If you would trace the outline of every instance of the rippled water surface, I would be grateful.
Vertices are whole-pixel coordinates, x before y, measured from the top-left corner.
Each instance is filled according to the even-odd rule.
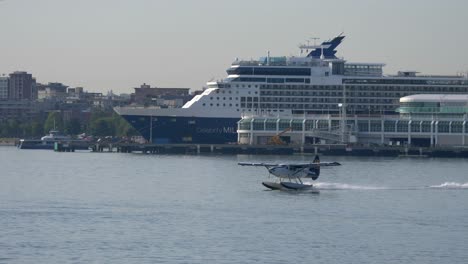
[[[57,153],[39,150],[20,150],[10,147],[1,147],[0,155],[0,263],[468,263],[468,159],[415,159],[393,158],[325,157],[321,160],[340,161],[344,166],[324,169],[316,184],[321,193],[268,191],[260,183],[269,177],[264,168],[238,167],[237,162],[253,161],[266,162],[281,162],[310,161],[313,156],[212,156],[154,155],[80,152],[72,153]]]

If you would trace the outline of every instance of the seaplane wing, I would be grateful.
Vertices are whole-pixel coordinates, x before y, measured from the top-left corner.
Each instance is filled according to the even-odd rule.
[[[238,165],[245,166],[259,166],[268,167],[279,166],[288,165],[286,164],[280,164],[274,163],[276,164],[270,163],[251,163],[243,162],[239,162]]]
[[[329,166],[338,166],[342,165],[338,162],[330,162],[310,163],[285,163],[281,164],[277,163],[255,163],[239,162],[238,165],[245,166],[255,166],[272,167],[287,166],[297,168],[306,168],[324,166],[324,167]]]
[[[341,163],[337,162],[320,162],[320,166],[341,166]]]

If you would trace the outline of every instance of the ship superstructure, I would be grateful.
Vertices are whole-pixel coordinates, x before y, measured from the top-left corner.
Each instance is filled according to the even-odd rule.
[[[121,115],[149,141],[155,143],[225,143],[237,141],[237,123],[243,114],[264,113],[283,115],[337,114],[345,108],[346,113],[355,115],[366,114],[393,114],[399,105],[399,98],[409,95],[425,93],[468,94],[468,79],[464,76],[422,76],[413,71],[403,71],[395,75],[383,75],[384,63],[352,63],[336,56],[336,49],[346,37],[340,35],[329,41],[326,41],[319,45],[300,45],[301,54],[297,56],[274,57],[269,54],[257,60],[235,60],[227,70],[227,76],[224,80],[207,82],[207,87],[202,94],[196,96],[181,108],[158,109],[154,108],[132,107],[115,108],[115,111]]]

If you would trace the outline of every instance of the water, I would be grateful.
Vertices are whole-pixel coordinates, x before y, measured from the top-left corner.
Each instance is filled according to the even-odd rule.
[[[393,158],[321,157],[325,161],[340,161],[344,166],[324,169],[317,183],[320,193],[267,191],[260,183],[269,178],[264,168],[236,166],[237,162],[255,161],[264,162],[310,161],[313,156],[203,156],[90,153],[59,153],[37,150],[20,150],[10,147],[1,147],[0,155],[0,263],[466,263],[468,256],[468,161],[461,159],[415,159]]]

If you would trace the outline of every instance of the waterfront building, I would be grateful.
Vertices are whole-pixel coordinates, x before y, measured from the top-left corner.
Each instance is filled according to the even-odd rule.
[[[8,98],[8,92],[9,82],[9,78],[5,76],[0,76],[0,100],[7,100]]]
[[[468,95],[426,94],[405,96],[400,99],[400,107],[396,109],[399,115],[356,115],[350,114],[345,110],[340,114],[312,115],[279,115],[275,116],[270,114],[256,115],[245,115],[238,123],[238,144],[269,144],[273,138],[281,134],[281,140],[285,143],[303,146],[309,144],[326,143],[350,144],[406,145],[419,146],[463,146],[468,145]]]
[[[26,72],[17,71],[9,75],[9,100],[36,100],[38,96],[36,85],[36,80],[31,75]]]

